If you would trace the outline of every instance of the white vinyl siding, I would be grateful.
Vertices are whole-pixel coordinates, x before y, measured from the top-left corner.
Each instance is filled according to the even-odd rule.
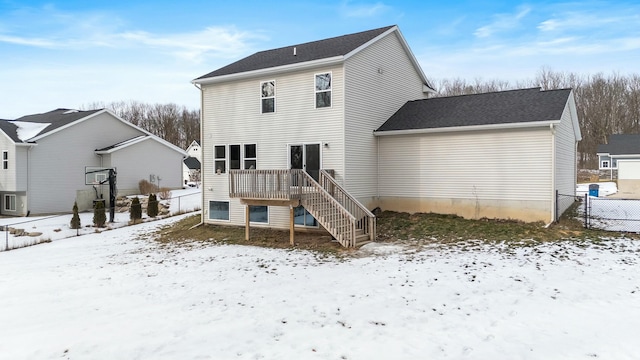
[[[216,175],[211,167],[214,163],[213,153],[214,145],[229,144],[257,144],[257,169],[289,169],[287,144],[326,143],[328,146],[321,146],[321,168],[335,170],[341,176],[343,169],[342,157],[344,153],[343,140],[343,70],[341,65],[304,71],[276,74],[272,78],[277,82],[277,112],[265,116],[261,114],[260,103],[255,100],[255,86],[264,79],[251,79],[203,86],[202,164],[203,188],[203,200],[206,205],[210,201],[230,201],[230,223],[243,226],[245,219],[245,206],[241,205],[238,199],[229,199],[229,174]],[[332,73],[332,107],[319,110],[315,108],[314,73]],[[269,208],[269,225],[276,227],[289,227],[289,208],[273,206]],[[204,214],[205,222],[216,223],[208,215]]]
[[[22,184],[16,183],[16,171],[19,166],[17,164],[14,155],[22,149],[16,147],[14,143],[0,130],[0,149],[5,149],[2,151],[4,159],[5,153],[7,158],[7,169],[0,168],[0,191],[17,191],[16,186],[20,186]],[[16,164],[16,166],[8,164]]]
[[[407,101],[425,98],[423,91],[423,83],[417,71],[409,59],[396,34],[392,33],[347,60],[345,64],[345,165],[344,184],[348,191],[370,208],[377,189],[377,162],[376,141],[372,133],[380,126]]]
[[[570,195],[575,195],[577,170],[576,147],[576,138],[573,126],[569,102],[568,102],[564,110],[560,123],[555,129],[555,189],[559,194]],[[560,201],[558,210],[561,215],[571,204],[571,202],[565,201]]]
[[[76,197],[77,190],[82,189],[93,190],[85,184],[85,166],[102,166],[100,157],[95,155],[95,149],[103,148],[124,140],[131,139],[143,133],[115,119],[110,115],[103,113],[73,125],[61,131],[38,140],[38,145],[33,147],[30,151],[29,178],[29,206],[32,214],[59,212],[69,212]],[[84,207],[79,203],[80,211],[91,207]],[[61,161],[51,161],[51,159],[61,159]]]
[[[398,198],[449,199],[454,203],[459,200],[478,203],[487,202],[513,201],[536,208],[550,217],[552,184],[550,177],[552,160],[550,131],[547,127],[538,130],[457,132],[422,135],[390,136],[379,136],[380,148],[380,196]],[[482,217],[481,208],[477,216]]]

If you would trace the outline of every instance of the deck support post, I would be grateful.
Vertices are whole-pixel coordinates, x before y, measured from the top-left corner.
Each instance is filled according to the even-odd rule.
[[[291,204],[289,207],[290,217],[290,242],[291,246],[294,246],[294,208]]]
[[[249,205],[246,205],[245,208],[245,239],[247,242],[250,238],[250,212]]]

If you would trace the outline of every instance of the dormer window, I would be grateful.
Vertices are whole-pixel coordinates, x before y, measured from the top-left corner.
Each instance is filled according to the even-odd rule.
[[[275,80],[261,82],[261,113],[271,113],[275,112]]]
[[[315,100],[316,108],[320,108],[331,107],[331,101],[332,99],[331,92],[332,73],[324,73],[320,74],[315,74]]]

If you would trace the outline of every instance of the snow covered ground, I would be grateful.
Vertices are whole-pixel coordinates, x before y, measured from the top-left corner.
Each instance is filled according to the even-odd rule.
[[[72,214],[48,216],[16,217],[10,217],[0,218],[0,230],[4,230],[8,227],[18,228],[30,233],[41,233],[36,236],[15,236],[5,231],[0,231],[0,251],[34,245],[45,242],[63,239],[75,236],[110,230],[128,225],[130,218],[130,212],[119,213],[115,212],[114,222],[109,222],[105,228],[93,228],[93,212],[85,212],[79,214],[81,221],[82,228],[77,231],[69,228]],[[175,214],[198,211],[201,207],[201,189],[189,188],[171,191],[171,199],[160,201],[169,204],[170,214]],[[152,221],[148,217],[144,212],[142,221]],[[109,213],[107,208],[107,221],[109,218]]]
[[[584,243],[563,242],[534,246],[487,245],[471,241],[450,247],[417,249],[409,243],[365,245],[354,257],[339,259],[308,252],[225,245],[202,245],[190,247],[163,247],[147,237],[156,227],[178,220],[180,216],[0,253],[0,359],[549,359],[637,359],[640,351],[637,335],[640,324],[640,242],[624,239]]]

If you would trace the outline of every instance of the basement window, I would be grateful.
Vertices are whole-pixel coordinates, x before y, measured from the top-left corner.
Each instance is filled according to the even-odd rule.
[[[214,220],[224,220],[229,221],[229,201],[209,201],[209,219]]]
[[[8,194],[4,196],[4,210],[7,211],[16,211],[16,195],[10,194]]]

